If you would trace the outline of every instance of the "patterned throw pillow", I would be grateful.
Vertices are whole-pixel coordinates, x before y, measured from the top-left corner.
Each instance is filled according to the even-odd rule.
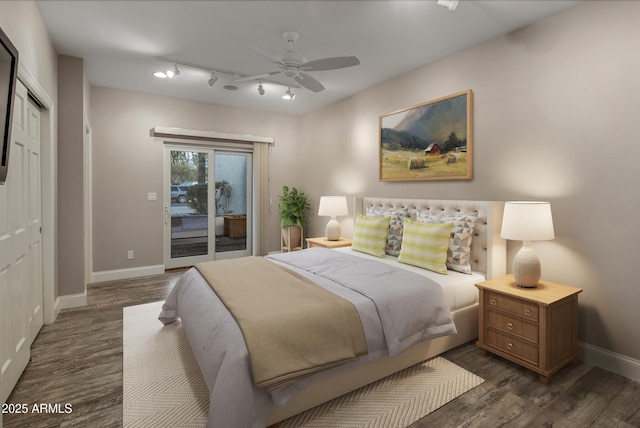
[[[418,223],[407,219],[404,224],[403,243],[398,260],[400,262],[431,270],[437,273],[444,274],[448,273],[446,264],[448,244],[453,223],[432,224],[424,223]]]
[[[453,223],[447,256],[447,267],[452,270],[467,274],[471,273],[470,258],[470,252],[474,229],[477,216],[466,214],[461,215],[439,214],[435,214],[425,211],[417,210],[417,222],[436,224],[451,222]]]
[[[356,220],[351,249],[357,251],[369,254],[378,257],[384,257],[390,217],[386,217],[378,218],[368,217],[358,214]]]
[[[392,255],[397,257],[399,255],[402,243],[403,227],[404,219],[409,217],[408,209],[393,209],[369,207],[366,212],[366,216],[378,218],[390,216],[390,222],[387,239],[387,245],[385,250],[386,254]]]

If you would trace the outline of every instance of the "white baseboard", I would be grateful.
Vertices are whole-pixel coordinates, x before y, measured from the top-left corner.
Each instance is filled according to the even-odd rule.
[[[579,346],[581,350],[581,356],[583,361],[599,367],[614,373],[616,373],[635,381],[640,382],[640,361],[588,344],[580,342]]]
[[[166,271],[164,265],[158,265],[154,266],[147,266],[143,267],[126,269],[97,272],[91,273],[91,282],[97,282],[117,280],[134,278],[144,276],[162,274]],[[64,309],[68,309],[85,306],[87,305],[87,298],[86,292],[69,295],[58,296],[54,304],[54,321],[60,311]]]
[[[152,266],[146,266],[134,268],[95,272],[91,273],[90,283],[108,281],[127,279],[153,275],[163,274],[165,271],[165,265],[154,265]]]
[[[54,322],[57,317],[58,316],[61,309],[60,306],[60,296],[59,296],[55,299],[53,313],[53,318],[49,324]]]
[[[60,310],[86,306],[87,302],[87,298],[86,293],[79,293],[77,294],[59,296],[57,300],[57,310]]]

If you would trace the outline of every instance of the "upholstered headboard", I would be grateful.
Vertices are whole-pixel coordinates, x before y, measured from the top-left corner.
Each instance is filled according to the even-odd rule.
[[[407,208],[412,220],[416,220],[416,209],[437,213],[454,214],[473,214],[477,216],[471,248],[471,264],[472,270],[485,273],[487,278],[493,278],[506,274],[506,241],[500,237],[500,231],[504,206],[504,202],[498,201],[441,200],[397,198],[364,197],[355,199],[356,213],[365,215],[368,207],[383,208]]]

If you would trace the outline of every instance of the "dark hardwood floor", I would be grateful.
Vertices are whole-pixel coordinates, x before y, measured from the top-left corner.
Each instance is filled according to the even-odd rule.
[[[27,414],[3,414],[4,427],[122,427],[122,307],[163,300],[181,273],[177,271],[158,276],[89,285],[87,296],[88,307],[62,311],[53,325],[44,326],[32,346],[32,359],[7,403],[28,404]],[[540,384],[535,374],[505,360],[489,355],[483,357],[473,344],[469,343],[445,353],[444,357],[485,379],[484,383],[458,398],[414,424],[411,428],[452,427],[640,427],[640,383],[581,362],[566,367],[553,377],[550,385]],[[55,413],[35,413],[32,406],[42,404],[60,404],[49,408]],[[65,413],[68,409],[67,403],[71,405],[71,413]]]
[[[43,327],[33,344],[30,362],[7,402],[18,404],[28,404],[29,410],[28,414],[3,414],[4,427],[50,427],[67,426],[90,427],[117,427],[122,425],[122,307],[162,300],[166,297],[182,271],[177,271],[163,275],[132,280],[117,281],[94,284],[87,288],[87,307],[61,311],[54,323]],[[33,404],[72,404],[72,413],[35,413],[31,411]]]

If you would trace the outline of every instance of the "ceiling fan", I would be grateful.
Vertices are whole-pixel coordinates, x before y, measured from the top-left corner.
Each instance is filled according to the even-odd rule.
[[[293,47],[294,42],[299,38],[299,33],[292,31],[287,31],[282,34],[283,39],[288,43],[288,49],[282,54],[274,56],[258,47],[252,45],[253,49],[259,54],[277,66],[278,70],[260,74],[243,77],[239,79],[234,80],[234,82],[243,82],[255,80],[259,80],[276,75],[281,74],[286,77],[295,79],[302,86],[314,92],[319,92],[325,89],[323,85],[317,80],[308,74],[307,72],[332,70],[359,65],[361,61],[355,56],[333,57],[309,61],[294,52]]]

